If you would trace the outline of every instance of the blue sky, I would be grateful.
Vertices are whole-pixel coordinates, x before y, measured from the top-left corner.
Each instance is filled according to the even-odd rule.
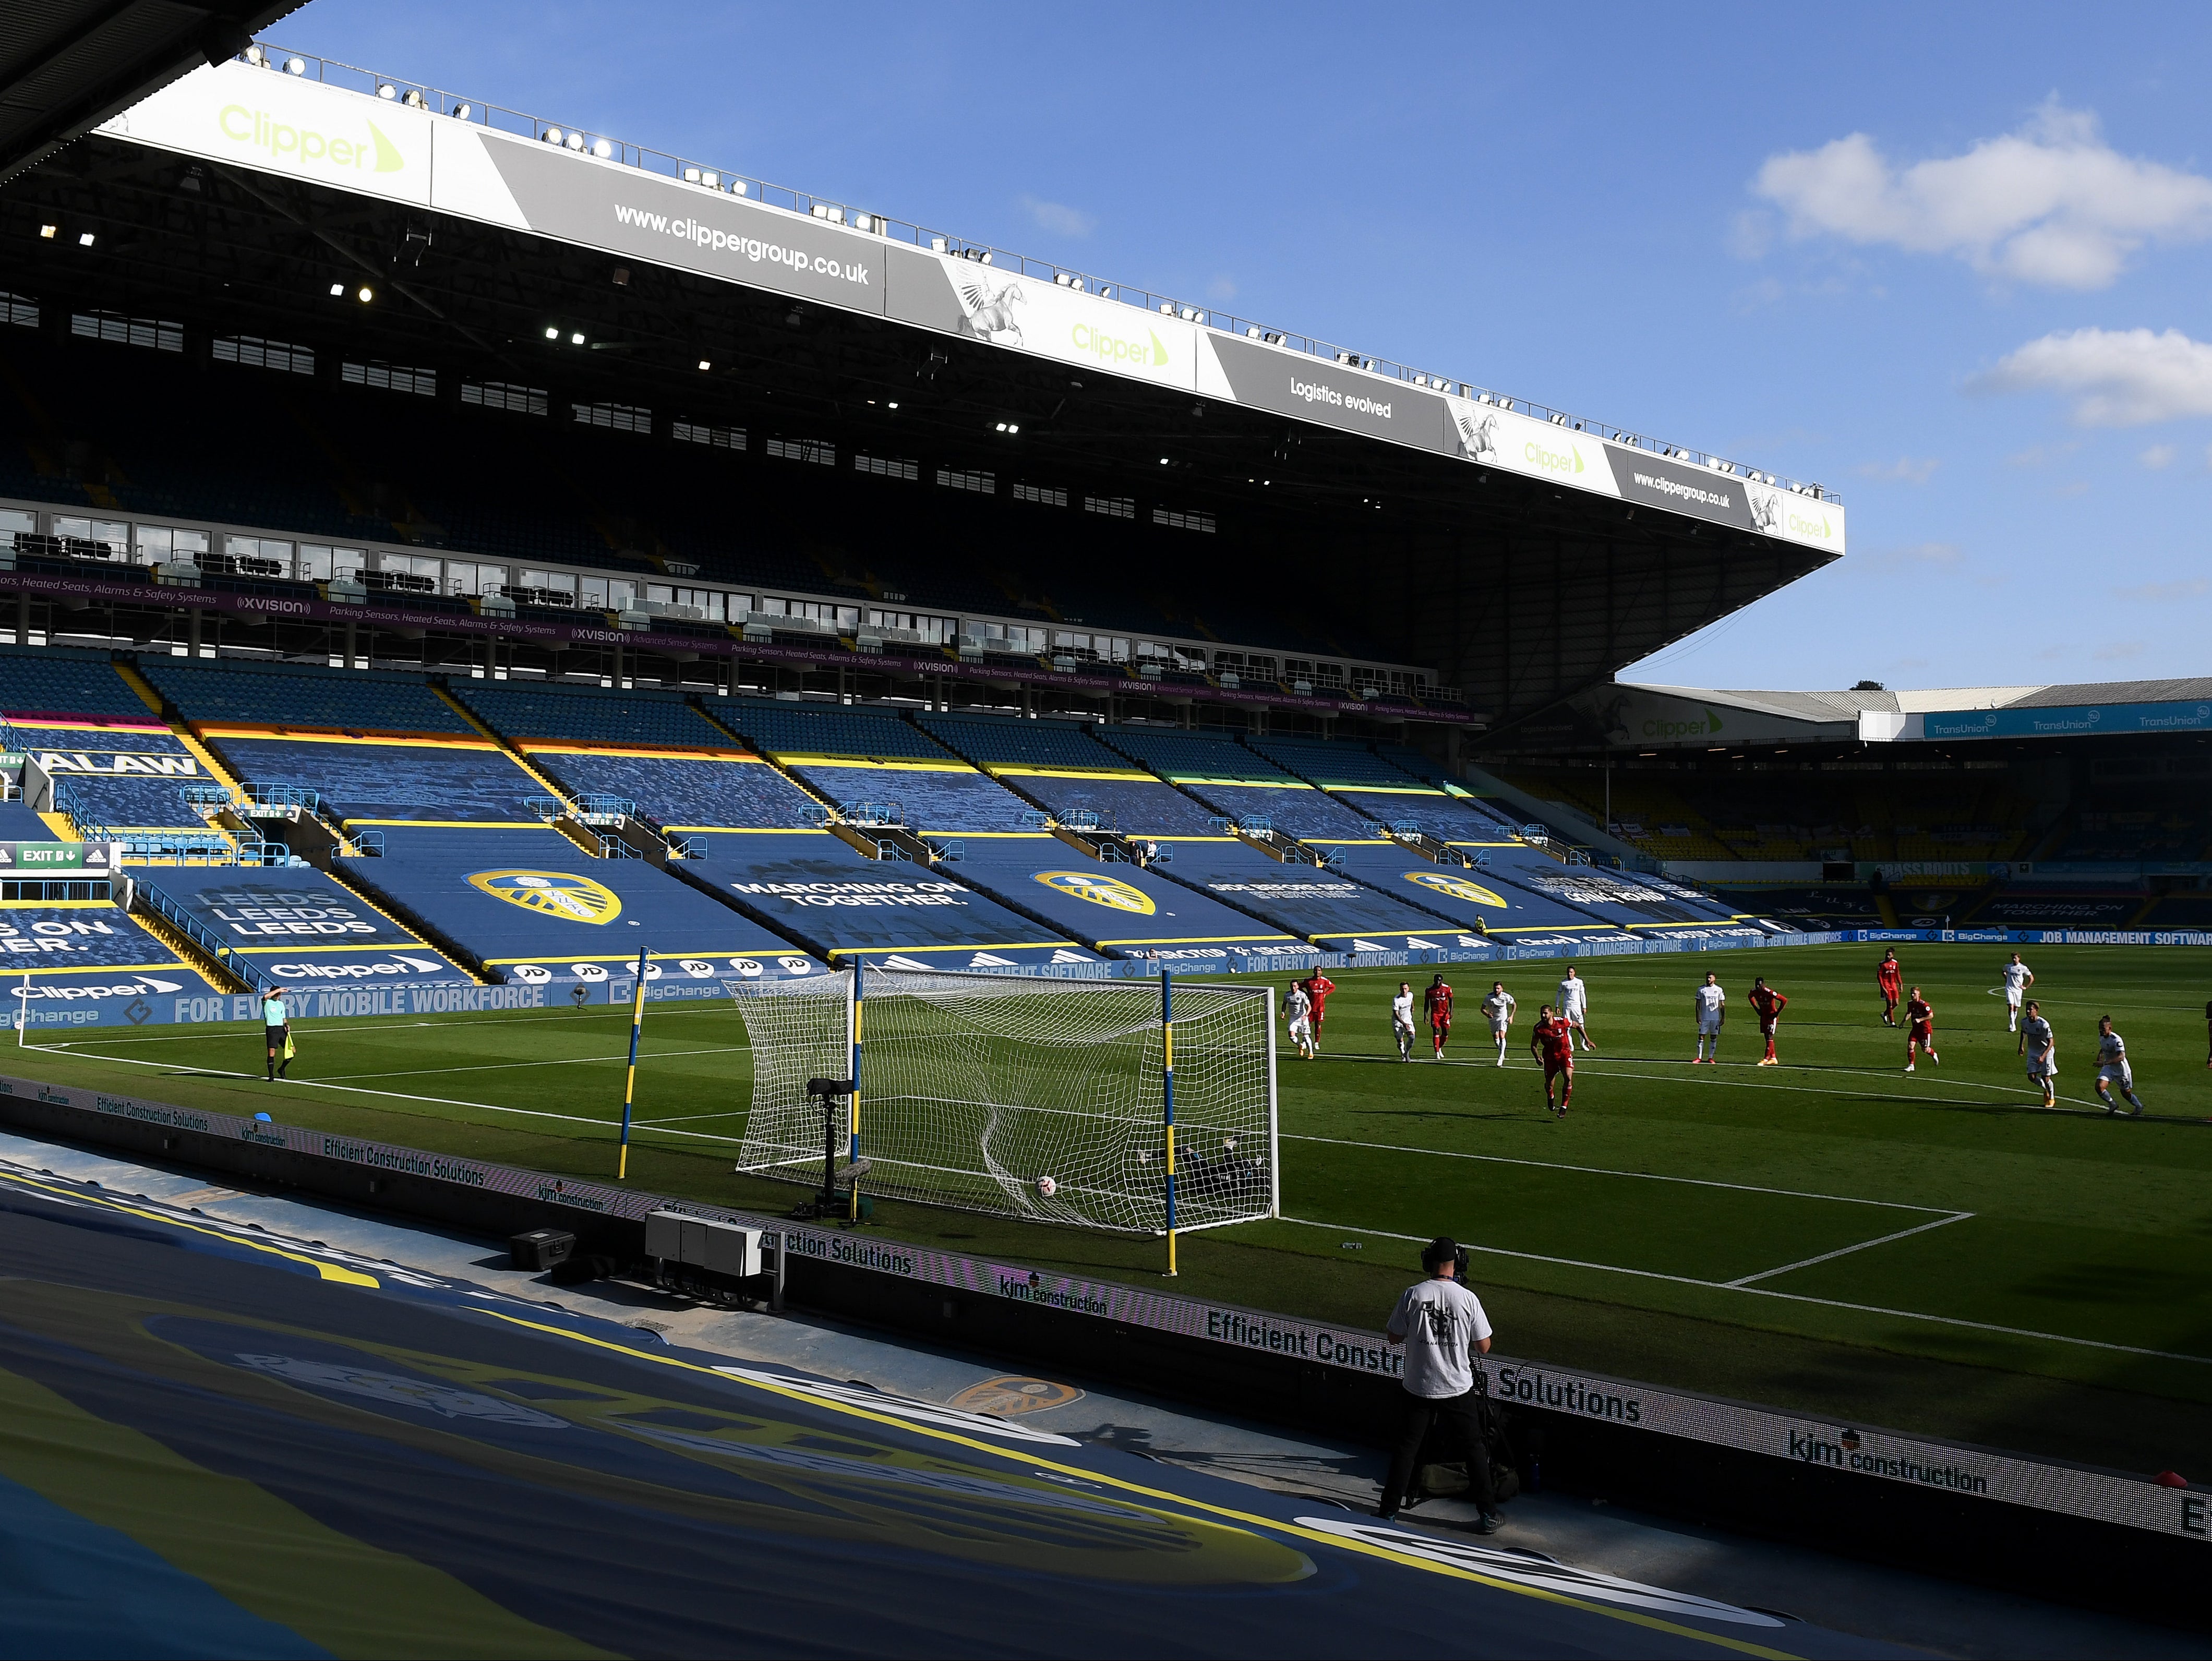
[[[2019,684],[2205,673],[2212,595],[2212,156],[2204,113],[2212,9],[1850,5],[1803,16],[1774,7],[696,6],[313,0],[269,40],[665,149],[1438,370],[1839,490],[1853,551],[1841,563],[1622,675],[1725,687]]]

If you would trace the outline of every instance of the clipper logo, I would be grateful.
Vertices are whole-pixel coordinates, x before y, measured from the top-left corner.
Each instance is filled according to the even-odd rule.
[[[1585,471],[1585,465],[1577,447],[1571,442],[1565,453],[1551,450],[1532,439],[1525,443],[1523,448],[1524,459],[1529,465],[1546,472],[1564,474],[1579,474]]]
[[[1170,356],[1155,331],[1147,329],[1148,344],[1124,338],[1078,322],[1071,332],[1071,343],[1076,351],[1096,357],[1107,364],[1127,364],[1157,368],[1168,367]]]
[[[1508,910],[1506,902],[1494,892],[1464,878],[1440,872],[1418,871],[1403,873],[1408,882],[1471,904]]]
[[[467,879],[471,885],[495,898],[557,920],[602,925],[612,921],[621,911],[621,898],[599,881],[571,873],[550,871],[505,869],[472,873]]]
[[[282,121],[268,113],[234,104],[222,108],[216,119],[225,137],[264,152],[275,160],[292,157],[302,161],[325,161],[336,167],[380,173],[404,170],[405,157],[373,121],[365,121],[368,139],[335,137],[311,128],[301,128]]]
[[[1050,871],[1036,873],[1033,879],[1059,892],[1121,912],[1141,916],[1153,916],[1158,907],[1152,897],[1127,883],[1088,873],[1070,871]]]

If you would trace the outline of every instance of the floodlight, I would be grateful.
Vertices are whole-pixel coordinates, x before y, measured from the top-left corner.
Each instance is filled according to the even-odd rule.
[[[900,407],[897,401],[894,400],[889,402],[888,408],[891,410],[896,410]]]
[[[392,100],[397,99],[398,94],[396,87],[391,83],[386,82],[379,85],[377,91],[378,97],[382,100]]]
[[[1175,307],[1172,301],[1162,301],[1158,307],[1158,310],[1164,314],[1173,315],[1175,312]]]
[[[560,332],[557,327],[549,326],[544,331],[545,338],[550,340],[558,341]]]
[[[267,62],[265,52],[258,44],[252,44],[246,48],[242,55],[246,62],[258,67],[265,67]]]
[[[544,142],[557,146],[563,143],[566,136],[562,129],[556,127],[549,127],[544,135]]]
[[[1261,338],[1262,332],[1257,326],[1249,326],[1245,332],[1249,338],[1257,339]]]
[[[467,122],[471,117],[473,113],[472,106],[470,103],[465,101],[455,106],[452,112],[453,118]]]
[[[409,107],[422,109],[427,107],[427,100],[420,89],[410,89],[404,96],[403,102]]]
[[[581,345],[585,344],[586,338],[581,332],[573,332],[570,336],[570,341],[572,344]]]
[[[1009,423],[1006,429],[1010,435],[1018,435],[1020,429],[1018,423]]]
[[[599,159],[611,159],[613,153],[613,147],[611,142],[601,137],[592,145],[592,153]]]
[[[296,76],[304,75],[307,67],[303,59],[296,56],[288,58],[283,67],[287,73]]]
[[[364,284],[357,291],[357,299],[362,303],[369,303],[374,299],[373,288]]]
[[[342,297],[344,292],[344,286],[343,283],[333,283],[330,289],[330,294],[331,297]]]
[[[941,236],[932,236],[931,240],[932,252],[940,254],[947,253],[949,250],[948,240]]]
[[[733,180],[730,187],[732,193],[743,196],[746,195],[748,188],[746,183],[742,180]]]
[[[996,424],[996,430],[1000,433],[1005,433],[1007,429],[1007,423],[1002,421]]]
[[[684,181],[696,184],[702,181],[702,171],[696,167],[688,167],[684,170],[683,176]]]
[[[703,372],[711,370],[711,361],[705,359],[700,359],[697,365],[699,370]]]
[[[42,239],[52,240],[57,235],[58,227],[52,223],[43,223],[40,228],[39,234]]]
[[[81,233],[78,238],[78,246],[85,247],[88,247],[94,245],[95,239],[95,234],[91,232]]]
[[[586,149],[586,141],[580,132],[570,131],[566,141],[566,149],[580,153]]]
[[[721,183],[720,177],[718,172],[708,171],[701,174],[700,182],[705,187],[720,191]]]
[[[1284,344],[1285,337],[1282,332],[1263,332],[1261,338],[1264,343],[1279,345]]]

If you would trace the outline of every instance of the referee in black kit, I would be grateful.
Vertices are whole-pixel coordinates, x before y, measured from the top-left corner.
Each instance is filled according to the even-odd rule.
[[[1489,1352],[1492,1330],[1480,1302],[1457,1278],[1463,1259],[1455,1241],[1440,1236],[1423,1250],[1421,1262],[1429,1277],[1402,1293],[1384,1329],[1390,1344],[1406,1346],[1404,1421],[1378,1509],[1381,1520],[1395,1521],[1413,1477],[1416,1461],[1432,1428],[1442,1426],[1466,1461],[1472,1496],[1480,1510],[1474,1533],[1492,1534],[1500,1526],[1489,1463],[1486,1433],[1489,1405],[1486,1391],[1478,1390],[1471,1355]]]

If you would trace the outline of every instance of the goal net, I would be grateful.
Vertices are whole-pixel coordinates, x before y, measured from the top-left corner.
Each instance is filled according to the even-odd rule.
[[[863,970],[858,1147],[867,1165],[860,1186],[873,1195],[1088,1227],[1154,1233],[1168,1227],[1161,996],[1158,982],[1058,980],[870,968]],[[1278,1202],[1270,1000],[1265,989],[1176,984],[1174,992],[1176,1227],[1198,1229],[1273,1215]],[[813,980],[735,983],[730,989],[753,1049],[753,1090],[738,1171],[819,1185],[825,1144],[822,1106],[805,1093],[810,1079],[850,1075],[852,972]],[[842,1170],[852,1129],[849,1104],[837,1103],[830,1135]]]

